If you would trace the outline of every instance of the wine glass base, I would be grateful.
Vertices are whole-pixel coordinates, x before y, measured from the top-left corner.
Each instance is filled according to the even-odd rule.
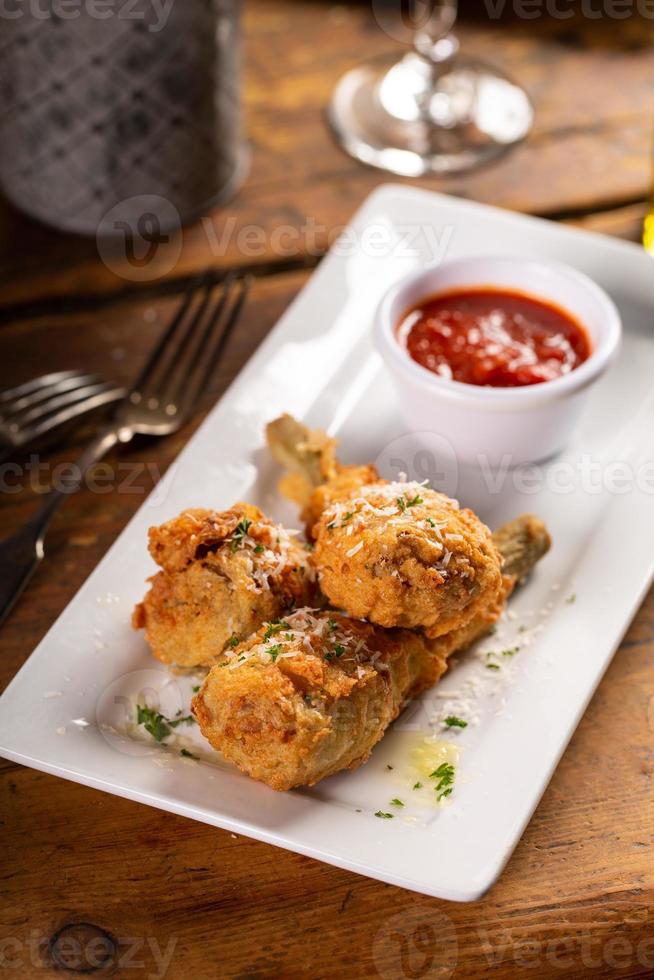
[[[445,175],[461,173],[497,159],[526,137],[532,125],[534,113],[530,100],[522,89],[496,69],[476,59],[459,55],[450,67],[436,77],[426,60],[411,52],[400,60],[389,56],[353,68],[339,81],[328,109],[328,120],[337,139],[350,155],[368,165],[403,176],[415,177],[427,174]]]

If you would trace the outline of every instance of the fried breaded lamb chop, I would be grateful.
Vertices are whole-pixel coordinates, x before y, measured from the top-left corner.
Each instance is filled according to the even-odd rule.
[[[482,613],[460,630],[431,641],[419,633],[401,629],[385,629],[332,612],[304,609],[265,626],[232,651],[227,651],[210,671],[192,705],[203,735],[218,750],[247,774],[279,791],[312,784],[341,770],[362,765],[407,701],[436,683],[446,668],[448,655],[465,648],[485,634],[498,614]],[[538,519],[528,516],[506,525],[494,537],[505,558],[503,598],[507,598],[517,582],[525,577],[550,546],[547,531]]]
[[[172,520],[149,531],[149,551],[161,570],[150,579],[150,590],[133,613],[134,628],[144,628],[154,657],[179,669],[213,665],[227,643],[254,632],[262,623],[282,616],[292,607],[318,603],[315,575],[305,547],[280,525],[268,520],[256,506],[240,503],[223,512],[199,509],[189,510]]]
[[[356,618],[363,618],[383,627],[421,628],[427,637],[434,638],[465,626],[484,610],[501,602],[501,558],[488,529],[470,509],[462,509],[453,499],[417,483],[388,482],[380,478],[374,467],[344,467],[336,460],[333,440],[302,425],[287,415],[268,425],[267,434],[272,454],[295,474],[284,482],[283,489],[302,505],[308,535],[316,542],[313,556],[321,588],[333,606]]]

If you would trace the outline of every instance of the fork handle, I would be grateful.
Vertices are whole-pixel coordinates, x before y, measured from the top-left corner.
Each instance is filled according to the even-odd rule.
[[[6,617],[44,556],[44,536],[58,507],[72,493],[77,491],[87,471],[119,442],[129,442],[133,436],[131,430],[120,429],[114,425],[101,430],[88,445],[76,462],[76,473],[64,485],[52,488],[48,491],[42,504],[33,517],[22,527],[0,543],[0,625]]]

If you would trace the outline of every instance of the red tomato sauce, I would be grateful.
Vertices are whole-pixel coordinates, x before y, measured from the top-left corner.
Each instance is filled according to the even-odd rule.
[[[413,360],[441,377],[479,386],[512,387],[544,383],[571,372],[588,358],[592,350],[589,338],[584,328],[562,309],[518,292],[481,288],[462,290],[429,297],[408,312],[399,324],[398,335]]]

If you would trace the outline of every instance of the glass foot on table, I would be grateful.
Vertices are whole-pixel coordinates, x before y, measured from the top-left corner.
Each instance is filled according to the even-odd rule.
[[[433,63],[412,51],[399,61],[396,55],[358,66],[348,72],[338,83],[328,110],[328,119],[337,139],[350,155],[369,165],[400,175],[414,177],[430,173],[443,175],[460,173],[496,159],[525,138],[533,123],[533,108],[526,93],[502,73],[481,61],[463,56],[456,57],[444,70],[435,69]]]

